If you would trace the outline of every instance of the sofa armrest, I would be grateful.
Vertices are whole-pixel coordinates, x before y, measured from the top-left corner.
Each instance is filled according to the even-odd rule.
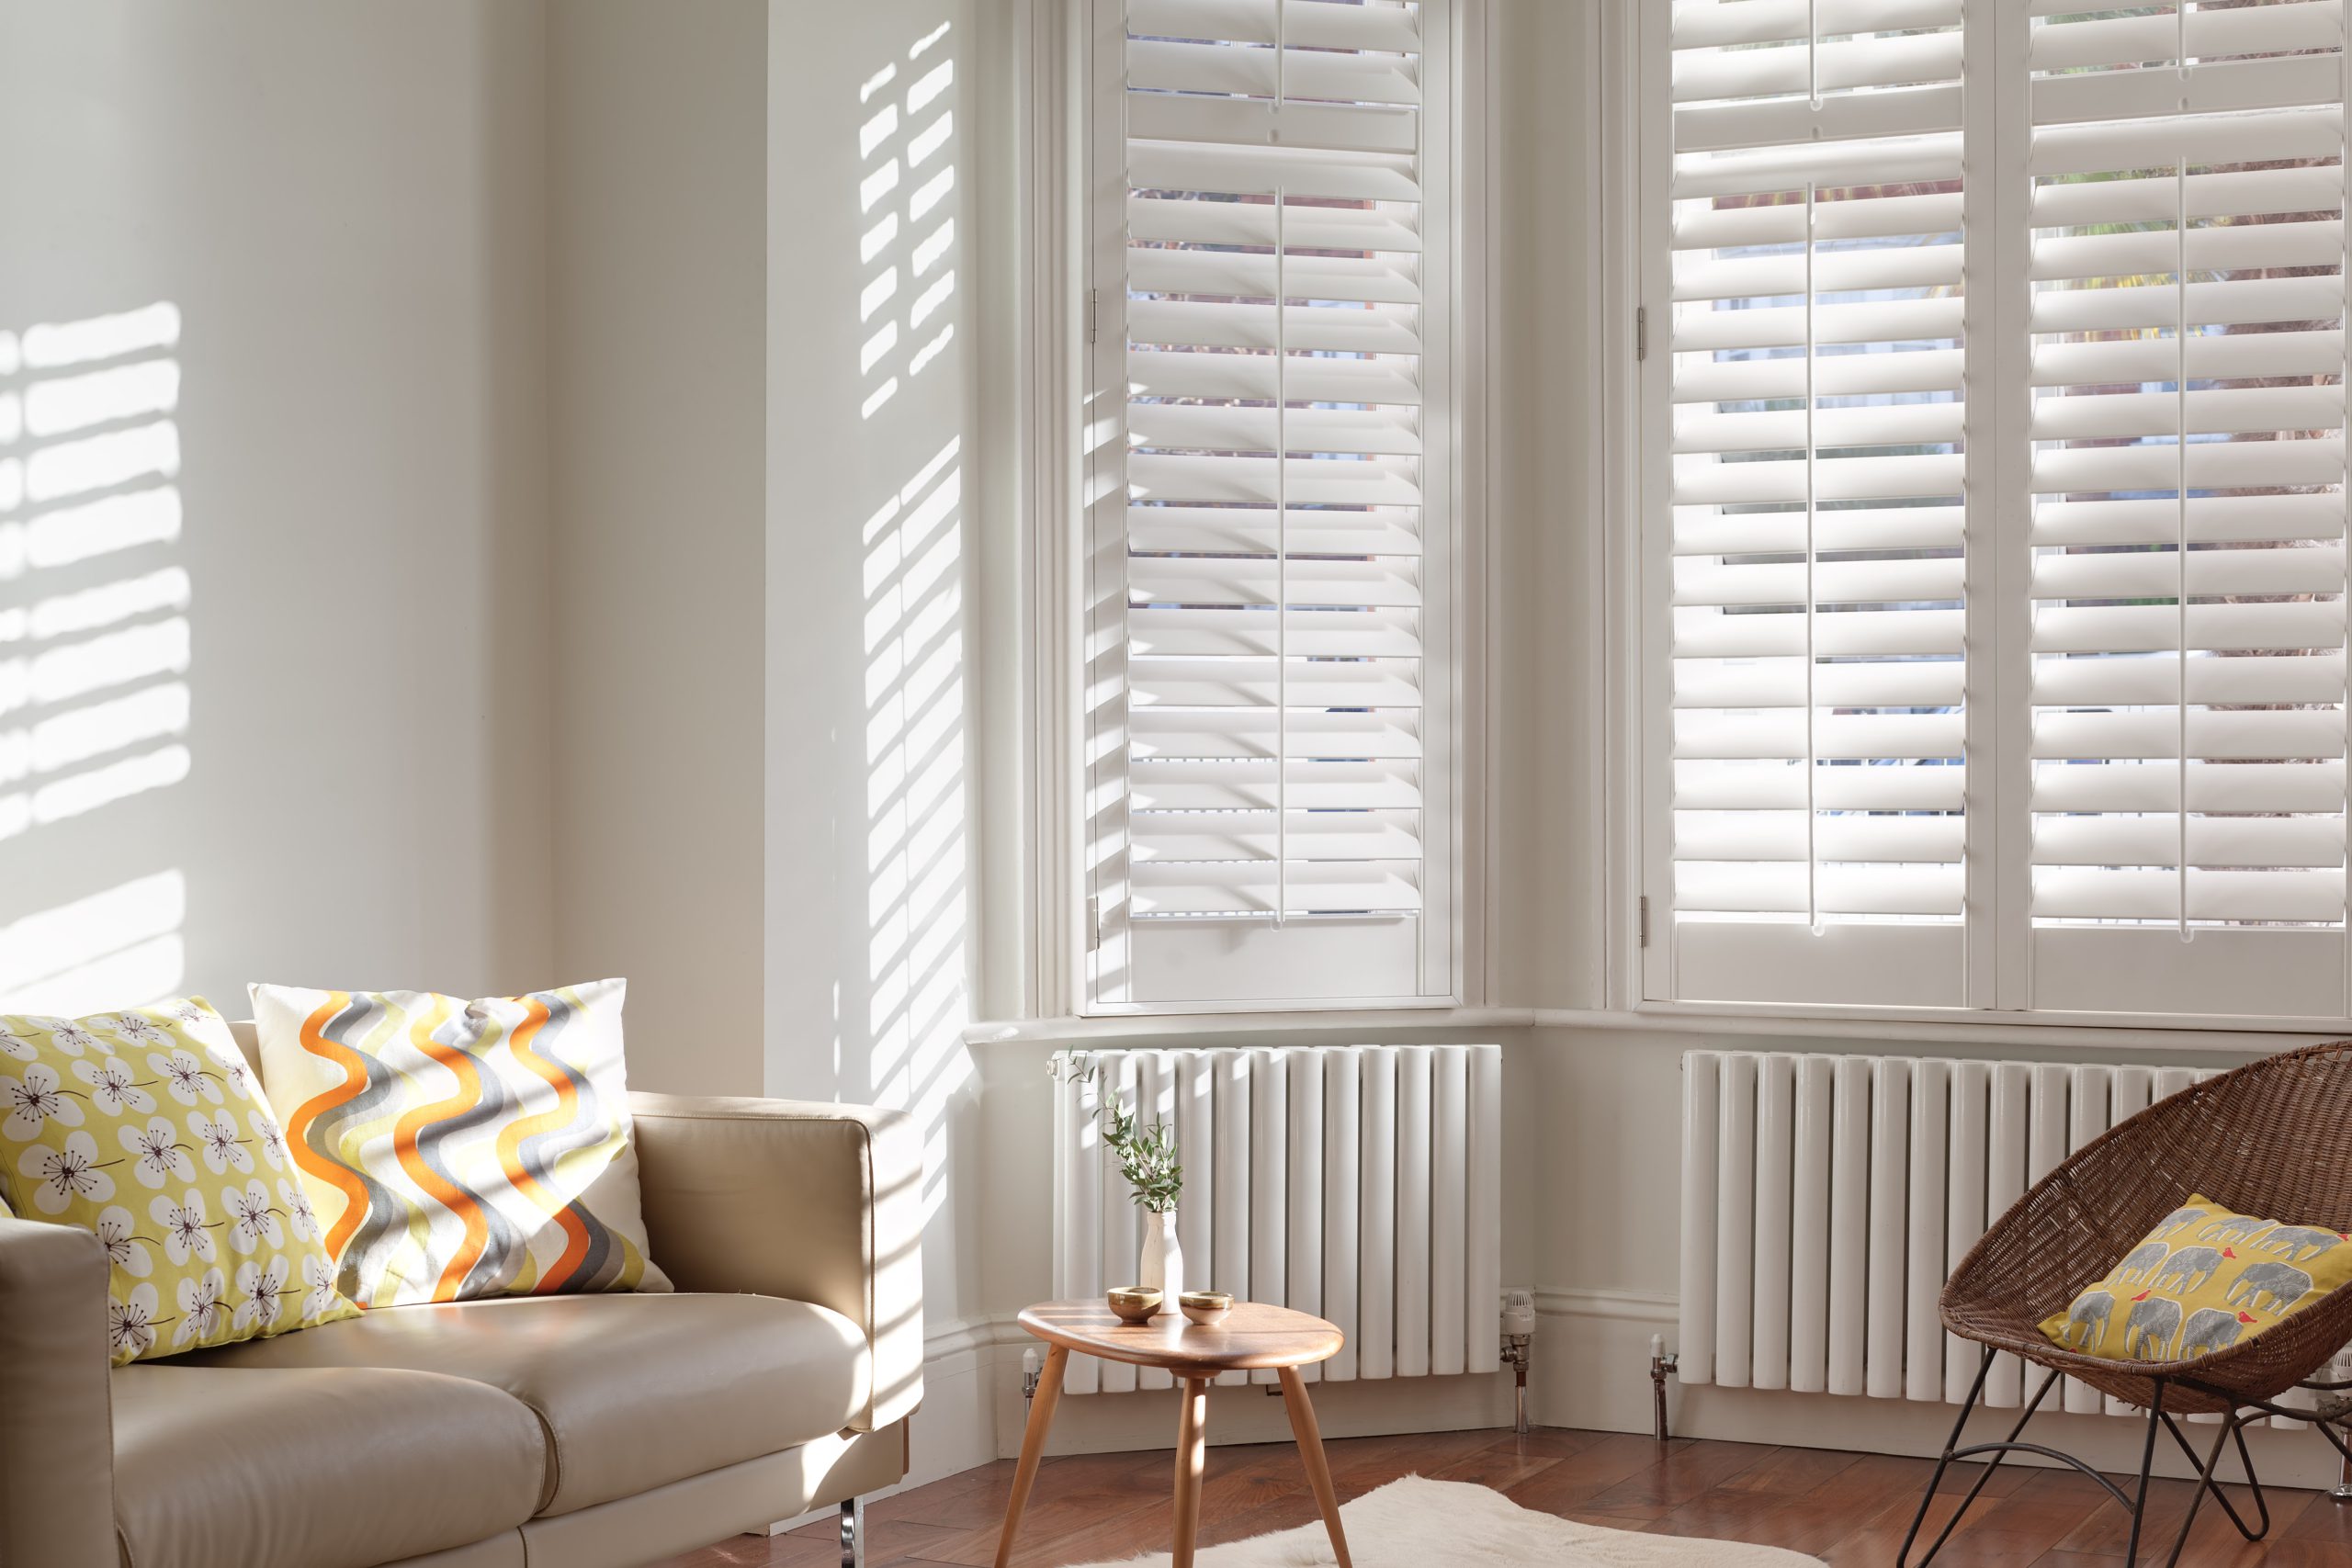
[[[923,1345],[921,1263],[922,1149],[917,1127],[904,1113],[861,1106],[758,1099],[670,1096],[639,1092],[631,1094],[645,1223],[654,1260],[682,1290],[750,1292],[814,1303],[843,1314],[865,1331],[871,1351],[872,1386],[855,1430],[875,1431],[909,1414],[921,1399]]]
[[[107,1256],[96,1236],[77,1228],[0,1215],[0,1568],[112,1568],[119,1562],[113,1495]]]

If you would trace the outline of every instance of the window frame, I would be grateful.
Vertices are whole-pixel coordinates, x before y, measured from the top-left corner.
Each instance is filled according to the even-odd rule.
[[[1097,112],[1101,98],[1118,90],[1119,40],[1098,22],[1105,0],[1029,0],[1025,55],[1033,92],[1023,118],[1024,237],[1021,389],[1032,433],[1021,454],[1024,597],[1042,613],[1025,616],[1023,700],[1033,849],[1024,869],[1036,936],[1023,967],[1029,1015],[1097,1018],[1295,1013],[1432,1013],[1476,1005],[1487,996],[1487,649],[1486,514],[1488,467],[1485,317],[1488,270],[1485,0],[1451,0],[1443,44],[1450,68],[1448,178],[1453,206],[1447,317],[1453,417],[1447,428],[1450,516],[1444,605],[1449,626],[1441,660],[1452,734],[1442,783],[1453,804],[1442,824],[1425,818],[1422,834],[1448,862],[1442,885],[1423,880],[1424,909],[1444,907],[1442,936],[1432,928],[1411,994],[1185,1001],[1102,1000],[1096,978],[1102,948],[1086,845],[1091,745],[1082,661],[1101,630],[1090,627],[1090,571],[1100,546],[1092,515],[1100,483],[1088,445],[1125,427],[1104,401],[1119,395],[1114,301],[1100,273],[1109,244],[1094,185],[1123,130]],[[1124,173],[1115,165],[1109,176],[1124,207]]]
[[[1987,1005],[1931,1006],[1681,999],[1672,994],[1672,887],[1669,724],[1650,716],[1667,714],[1671,678],[1663,587],[1670,569],[1665,530],[1655,525],[1671,458],[1664,400],[1654,397],[1652,377],[1670,374],[1670,290],[1654,286],[1644,263],[1664,253],[1670,203],[1653,194],[1651,175],[1672,151],[1670,8],[1635,0],[1607,0],[1600,21],[1602,137],[1595,184],[1604,193],[1599,225],[1618,237],[1602,258],[1604,367],[1596,388],[1606,476],[1605,574],[1622,608],[1606,607],[1610,705],[1600,732],[1614,757],[1606,807],[1609,1006],[1647,1020],[1719,1030],[1745,1019],[1885,1026],[1885,1037],[1950,1040],[1979,1029],[2009,1037],[2084,1038],[2083,1031],[2149,1031],[2162,1036],[2335,1037],[2352,1026],[2352,1013],[2290,1015],[2054,1009],[2013,1005],[2029,995],[2027,771],[1994,759],[2030,741],[2030,703],[1980,713],[1980,680],[2004,693],[2025,688],[2031,664],[2019,637],[1993,641],[1970,676],[1970,745],[1991,729],[1993,752],[1972,769],[1968,804],[1995,823],[1966,852],[1970,903],[1985,906],[1966,958],[1965,991]],[[1966,570],[1973,639],[1979,614],[2013,625],[2030,613],[2026,581],[2031,567],[2015,509],[2030,502],[2022,462],[1983,486],[1986,505],[2012,518],[1970,552]],[[1999,264],[2025,252],[2023,194],[2003,191],[1992,209],[1996,275],[1967,298],[1998,299],[2003,320],[2021,320],[2027,290],[2023,269]],[[1965,118],[1967,135],[2030,135],[2026,90],[2003,74],[2001,91],[1973,93]],[[2023,64],[1991,58],[1997,40],[2020,44],[2023,31],[1984,29],[1967,45],[1970,72]],[[2002,442],[2023,437],[2025,399],[2003,400]],[[1645,359],[1637,346],[1644,314],[1655,354]],[[2021,352],[2022,338],[1986,351],[1986,359]],[[1967,332],[1984,331],[1972,308]],[[2352,965],[2352,928],[2342,935]]]

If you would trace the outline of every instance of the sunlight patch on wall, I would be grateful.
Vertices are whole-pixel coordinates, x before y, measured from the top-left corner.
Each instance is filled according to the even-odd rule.
[[[960,400],[909,396],[954,341],[956,225],[945,207],[956,186],[950,87],[956,79],[946,23],[912,42],[904,62],[885,62],[861,84],[860,166],[853,191],[862,218],[859,375],[862,417],[887,448],[926,453],[866,516],[862,525],[869,943],[866,1017],[871,1100],[914,1113],[926,1138],[926,1212],[944,1201],[949,1100],[973,1076],[961,1033],[968,1014],[968,839],[964,680],[964,497]]]
[[[159,301],[135,310],[0,332],[0,1005],[73,1012],[136,1004],[170,994],[184,979],[185,875],[166,868],[110,887],[74,888],[23,863],[36,832],[178,784],[189,773],[191,581],[172,556],[181,531],[179,310]]]

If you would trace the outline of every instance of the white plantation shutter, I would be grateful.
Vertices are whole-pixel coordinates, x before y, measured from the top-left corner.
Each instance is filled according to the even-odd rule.
[[[2233,7],[2144,7],[2123,17],[2038,5],[2030,36],[2030,268],[2032,914],[2037,995],[2048,1005],[2132,1009],[2153,982],[2211,1012],[2343,1012],[2345,829],[2345,358],[2344,5],[2303,2]]]
[[[1088,687],[1091,1002],[1113,1006],[1442,998],[1453,992],[1449,592],[1452,470],[1447,318],[1452,226],[1445,141],[1448,6],[1312,0],[1106,0],[1098,6],[1093,175],[1095,378],[1108,391],[1091,457],[1092,605]]]
[[[1663,335],[1662,493],[1674,958],[1679,995],[1696,999],[1883,1000],[1894,965],[1917,972],[1922,1001],[1958,999],[1966,829],[1962,283],[1960,0],[1683,2],[1671,10],[1671,151],[1661,204],[1671,280]]]
[[[1646,971],[1648,995],[1679,999],[2334,1019],[2346,1010],[2346,8],[2343,0],[2236,0],[2091,8],[2055,0],[1679,0],[1646,22],[1652,83],[1668,86],[1645,134],[1645,243],[1668,268],[1670,298],[1646,288],[1656,354],[1645,375],[1650,686],[1672,718],[1652,740],[1651,897],[1669,914]]]

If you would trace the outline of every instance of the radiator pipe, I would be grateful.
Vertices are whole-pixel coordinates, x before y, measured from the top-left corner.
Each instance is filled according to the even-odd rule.
[[[1654,1394],[1654,1439],[1662,1443],[1669,1439],[1666,1381],[1678,1369],[1678,1355],[1665,1351],[1663,1336],[1653,1334],[1651,1341],[1650,1373]]]

